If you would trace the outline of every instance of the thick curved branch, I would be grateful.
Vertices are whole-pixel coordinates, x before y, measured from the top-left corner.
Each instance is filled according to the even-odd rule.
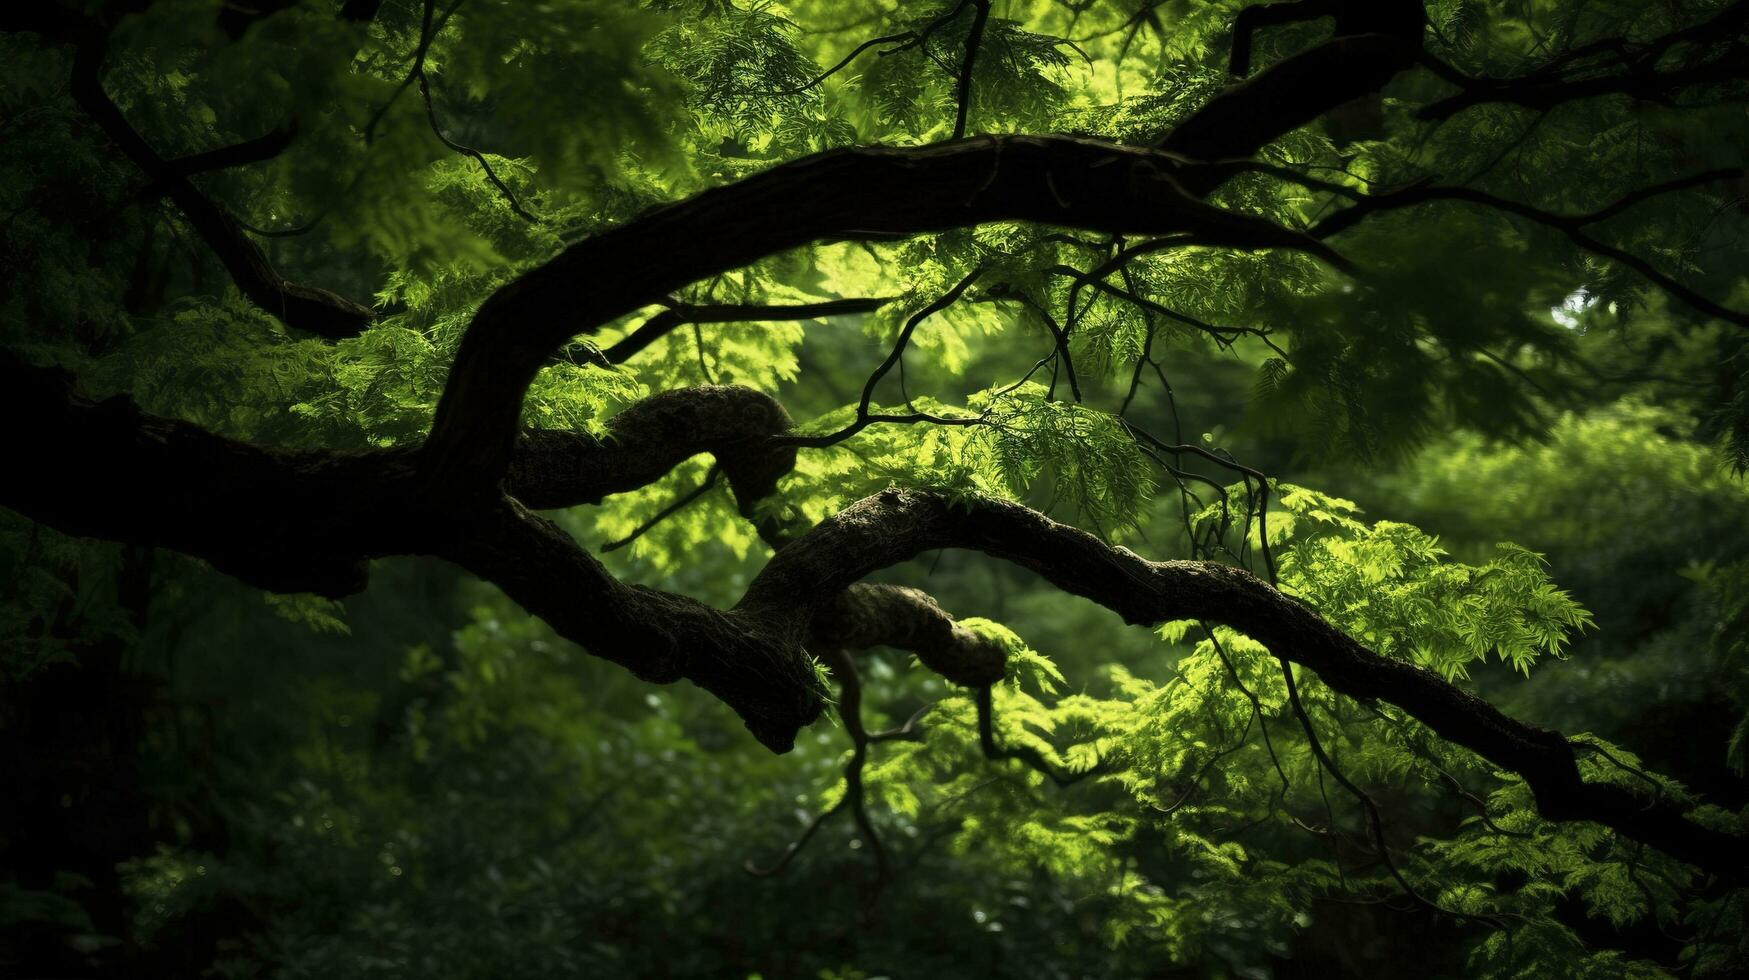
[[[164,165],[182,176],[188,176],[268,161],[283,153],[296,137],[298,126],[295,120],[285,126],[270,131],[258,137],[222,147],[169,160]]]
[[[1749,840],[1694,824],[1676,801],[1582,780],[1566,738],[1507,717],[1490,704],[1418,667],[1374,654],[1309,609],[1243,570],[1206,561],[1151,562],[1014,503],[950,499],[937,493],[891,489],[853,505],[778,550],[732,610],[717,610],[688,598],[619,582],[562,530],[503,496],[472,510],[432,509],[409,453],[351,454],[270,450],[226,439],[196,426],[143,414],[124,396],[99,402],[79,394],[66,371],[30,367],[9,356],[0,359],[0,410],[34,423],[15,428],[0,503],[65,532],[181,550],[263,588],[340,594],[363,586],[365,560],[397,553],[445,557],[493,583],[564,636],[656,683],[690,679],[738,711],[752,733],[773,750],[786,750],[823,707],[807,646],[844,602],[922,605],[903,593],[848,589],[873,572],[943,547],[976,550],[1032,570],[1057,587],[1107,606],[1133,625],[1194,618],[1232,625],[1350,697],[1393,702],[1439,735],[1524,778],[1548,819],[1595,821],[1711,872],[1738,877],[1749,867]],[[867,635],[939,650],[943,633],[954,647],[952,622],[928,614],[918,630],[901,636],[890,616]],[[839,620],[853,628],[859,612]]]
[[[797,730],[817,717],[821,702],[808,658],[800,654],[809,616],[799,610],[779,619],[722,613],[687,598],[621,584],[562,530],[503,496],[474,511],[435,510],[420,492],[414,454],[396,449],[362,453],[296,452],[263,448],[216,435],[194,424],[144,414],[125,395],[98,401],[79,392],[69,372],[26,365],[14,355],[0,351],[0,410],[33,421],[9,438],[9,465],[0,475],[0,504],[66,533],[169,548],[204,559],[222,571],[266,590],[342,596],[364,588],[369,559],[401,554],[442,556],[491,581],[562,634],[654,683],[690,678],[738,710],[758,737],[773,748],[788,748]],[[620,441],[627,447],[596,458],[635,468],[647,462],[641,437],[667,438],[660,410]],[[559,499],[557,486],[571,474],[561,465],[525,477],[528,486]],[[574,487],[577,496],[605,492],[597,482]],[[573,446],[558,451],[562,459],[572,459]]]
[[[1187,232],[1201,243],[1246,248],[1302,249],[1339,263],[1334,252],[1273,222],[1217,209],[1182,191],[1182,179],[1202,169],[1157,151],[1069,137],[990,136],[915,148],[871,147],[833,150],[807,157],[653,211],[632,222],[580,242],[495,293],[482,305],[464,337],[427,446],[432,486],[443,493],[489,496],[507,464],[524,391],[548,356],[573,337],[654,302],[683,286],[790,248],[829,238],[864,239],[951,229],[1000,220],[1026,220],[1121,233]]]
[[[999,644],[960,625],[925,592],[904,586],[860,583],[850,586],[817,607],[810,628],[810,642],[817,648],[862,649],[875,646],[887,646],[915,653],[924,666],[954,683],[973,688],[985,687],[1004,678],[1006,652]]]
[[[66,533],[171,548],[206,560],[221,570],[262,589],[340,596],[356,592],[365,586],[364,559],[415,543],[418,512],[410,454],[386,452],[358,454],[272,450],[219,436],[193,424],[143,413],[126,395],[98,400],[83,394],[68,371],[30,366],[12,352],[0,351],[0,407],[10,418],[31,420],[9,430],[7,465],[0,479],[0,503]]]
[[[1304,22],[1334,15],[1338,5],[1332,0],[1292,0],[1287,2],[1261,4],[1244,8],[1236,15],[1231,31],[1231,45],[1228,68],[1229,73],[1237,77],[1244,77],[1250,72],[1253,35],[1262,28]]]
[[[808,588],[831,594],[877,569],[944,546],[977,550],[1033,570],[1060,589],[1094,600],[1139,626],[1188,617],[1226,623],[1260,641],[1281,657],[1313,670],[1332,688],[1353,698],[1394,702],[1439,735],[1526,779],[1545,818],[1596,821],[1707,870],[1739,877],[1749,866],[1749,839],[1702,828],[1671,800],[1650,800],[1620,786],[1583,781],[1570,744],[1559,734],[1511,719],[1485,701],[1421,668],[1374,654],[1304,606],[1241,569],[1207,562],[1152,562],[1018,505],[991,501],[969,505],[924,492],[891,490],[857,503],[778,553],[749,589],[736,611],[777,609]]]
[[[1117,233],[1182,233],[1201,244],[1296,248],[1334,258],[1314,240],[1268,222],[1219,210],[1196,199],[1232,172],[1229,166],[1183,162],[1247,155],[1275,136],[1387,81],[1416,58],[1420,26],[1418,5],[1413,28],[1340,36],[1223,94],[1152,151],[1064,137],[990,137],[911,149],[865,148],[821,153],[697,196],[580,243],[490,298],[469,328],[427,448],[421,453],[289,453],[229,441],[188,424],[145,416],[124,399],[87,400],[58,371],[12,370],[0,402],[43,423],[15,438],[22,476],[0,482],[0,502],[63,530],[178,548],[266,588],[337,593],[362,586],[365,560],[390,553],[444,556],[486,578],[563,634],[655,683],[690,678],[739,712],[757,738],[780,751],[820,712],[821,696],[806,649],[833,614],[854,624],[854,603],[901,602],[917,624],[909,635],[890,619],[878,624],[891,641],[963,654],[969,646],[914,598],[850,591],[866,574],[941,547],[971,548],[1020,565],[1139,624],[1188,617],[1232,624],[1352,697],[1393,701],[1436,732],[1525,777],[1546,817],[1598,821],[1696,865],[1737,876],[1749,863],[1745,840],[1694,825],[1674,802],[1582,780],[1565,738],[1518,722],[1424,670],[1375,655],[1293,600],[1239,569],[1205,562],[1152,562],[1016,505],[891,490],[859,503],[782,548],[732,610],[716,610],[684,597],[620,583],[561,530],[493,489],[508,473],[510,490],[538,503],[553,485],[613,492],[577,460],[619,451],[627,482],[668,469],[678,448],[657,453],[629,434],[616,450],[535,436],[516,442],[521,398],[535,371],[562,342],[701,278],[821,238],[891,237],[1002,220],[1026,220]],[[81,45],[83,95],[126,125],[98,82],[102,46]],[[651,440],[673,443],[675,434],[654,414]],[[548,470],[517,459],[549,454],[560,462]]]
[[[446,517],[424,506],[416,487],[415,454],[400,448],[353,453],[274,450],[224,438],[193,424],[143,413],[125,395],[98,401],[82,393],[69,372],[28,365],[12,353],[0,351],[0,409],[31,421],[10,437],[6,478],[0,481],[0,503],[70,533],[160,545],[196,555],[248,583],[276,591],[347,595],[364,589],[367,558],[418,550],[418,540],[440,532]],[[746,509],[771,491],[775,480],[792,467],[795,449],[772,438],[788,431],[789,418],[771,397],[748,388],[720,387],[663,392],[615,415],[604,438],[538,429],[522,434],[506,487],[529,507],[557,508],[589,503],[648,484],[694,454],[712,453]]]
[[[1194,159],[1247,158],[1277,137],[1362,96],[1372,94],[1420,60],[1422,36],[1427,20],[1419,0],[1348,0],[1335,4],[1292,4],[1293,11],[1251,14],[1252,19],[1336,13],[1336,37],[1273,65],[1219,94],[1160,141],[1160,148]],[[1194,194],[1207,194],[1215,187],[1186,185]],[[1244,42],[1249,45],[1248,24]],[[1244,57],[1249,67],[1249,48]]]
[[[790,431],[790,419],[782,407],[767,394],[741,386],[707,386],[663,392],[639,401],[613,417],[607,437],[599,439],[584,434],[560,430],[534,430],[521,434],[507,474],[505,490],[529,508],[546,509],[598,503],[605,497],[649,485],[695,454],[711,453],[730,482],[743,515],[750,515],[755,501],[773,492],[777,479],[794,468],[795,448],[774,440]]]
[[[816,720],[824,704],[805,644],[812,609],[804,605],[788,605],[767,610],[718,610],[686,597],[619,582],[557,526],[505,500],[428,544],[426,552],[448,559],[500,587],[514,601],[593,654],[619,664],[650,683],[670,683],[687,678],[735,710],[755,737],[774,751],[789,751],[799,730]]]
[[[638,219],[573,245],[546,264],[502,288],[483,304],[465,335],[437,413],[425,462],[433,492],[489,498],[508,462],[523,393],[546,357],[570,339],[651,303],[690,283],[790,248],[825,240],[878,240],[1010,219],[1122,234],[1184,234],[1186,243],[1304,250],[1342,266],[1336,254],[1275,223],[1214,208],[1199,199],[1233,174],[1230,165],[1196,163],[1249,156],[1269,141],[1384,84],[1420,59],[1424,14],[1417,0],[1378,0],[1345,6],[1338,36],[1218,95],[1151,149],[1059,136],[988,136],[912,148],[871,147],[836,149],[794,161],[647,213]]]

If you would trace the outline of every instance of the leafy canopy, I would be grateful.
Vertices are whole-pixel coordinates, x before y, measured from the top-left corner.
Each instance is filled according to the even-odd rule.
[[[46,928],[97,963],[110,947],[169,950],[234,904],[249,912],[197,967],[230,976],[553,975],[925,975],[987,970],[1039,977],[1170,969],[1263,975],[1295,956],[1334,970],[1337,929],[1391,936],[1390,916],[1425,916],[1431,969],[1481,976],[1734,975],[1745,968],[1745,893],[1595,824],[1543,820],[1524,779],[1452,744],[1396,705],[1348,698],[1239,630],[1201,621],[1171,621],[1140,637],[1040,584],[954,557],[890,577],[932,589],[971,634],[1005,652],[1007,677],[988,689],[960,689],[879,651],[811,665],[846,718],[808,733],[793,759],[766,758],[700,690],[647,688],[587,657],[494,592],[408,562],[390,599],[258,598],[189,560],[166,558],[145,619],[124,608],[121,546],[63,536],[8,512],[0,528],[13,584],[1,611],[7,678],[22,684],[118,641],[167,684],[168,716],[144,740],[161,825],[150,850],[123,855],[126,922],[94,923],[80,875],[0,884],[0,922]],[[612,442],[615,416],[655,394],[706,385],[744,385],[783,403],[802,449],[770,493],[744,507],[704,453],[641,487],[550,515],[626,580],[730,605],[773,552],[761,526],[811,527],[889,485],[1026,503],[1127,550],[1247,566],[1374,651],[1560,722],[1611,730],[1573,738],[1583,778],[1690,804],[1709,827],[1742,830],[1741,792],[1696,793],[1615,742],[1631,724],[1569,703],[1608,696],[1609,669],[1634,673],[1632,705],[1674,676],[1727,708],[1735,729],[1709,765],[1744,766],[1744,573],[1739,472],[1749,461],[1749,370],[1738,320],[1697,305],[1670,283],[1732,311],[1749,307],[1742,215],[1743,75],[1701,69],[1742,53],[1740,3],[1434,0],[1425,6],[1424,65],[1268,143],[1206,201],[1302,233],[1346,209],[1381,211],[1326,237],[1353,273],[1306,252],[1136,238],[1017,222],[798,247],[707,278],[576,339],[543,366],[521,403],[524,424]],[[1153,145],[1226,90],[1239,0],[972,0],[924,4],[736,0],[383,2],[361,22],[333,3],[62,5],[106,25],[101,89],[163,161],[291,130],[278,153],[188,178],[282,272],[368,304],[370,327],[338,341],[301,334],[236,283],[181,198],[167,198],[66,93],[73,48],[25,23],[0,37],[0,331],[8,348],[76,370],[87,387],[237,438],[289,449],[412,449],[425,438],[467,328],[485,299],[569,245],[678,201],[825,150],[1033,132]],[[1650,88],[1433,109],[1489,79],[1622,79]],[[1350,4],[1253,35],[1252,65],[1276,65],[1343,31]],[[780,877],[751,880],[740,869],[847,809]],[[227,656],[248,640],[283,656],[262,685],[248,684]],[[1689,625],[1636,631],[1629,612],[1662,603]],[[1461,187],[1474,195],[1377,206],[1394,191]],[[820,896],[802,923],[769,911],[784,896]],[[949,920],[957,948],[921,942]],[[1642,191],[1727,167],[1737,175]],[[308,631],[261,640],[274,619]],[[1549,216],[1596,216],[1577,234]]]

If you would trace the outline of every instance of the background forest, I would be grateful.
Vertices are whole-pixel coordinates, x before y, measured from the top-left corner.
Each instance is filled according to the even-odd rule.
[[[550,0],[116,0],[0,9],[0,402],[8,416],[0,553],[0,976],[613,977],[1740,976],[1749,971],[1742,844],[1749,798],[1749,485],[1748,4],[1713,0],[956,0]],[[944,515],[1049,514],[1038,549],[937,541],[843,579],[917,588],[848,591],[771,683],[804,699],[793,748],[721,678],[655,676],[636,661],[665,617],[642,615],[607,649],[615,609],[512,555],[401,542],[478,535],[467,512],[432,505],[477,455],[454,450],[418,493],[332,495],[67,435],[114,424],[172,452],[197,430],[329,462],[409,459],[453,430],[470,350],[536,320],[562,342],[534,353],[506,493],[549,518],[619,582],[738,609],[770,563],[875,501],[940,501]],[[1292,634],[1274,644],[1215,612],[1160,619],[1091,601],[1049,563],[1082,552],[1248,568],[1382,660],[1414,665],[1553,735],[1584,782],[1639,801],[1605,821],[1557,809],[1535,774],[1457,744],[1436,719],[1312,668]],[[878,144],[923,188],[856,177],[829,195],[800,166]],[[611,310],[590,299],[750,236],[747,257]],[[303,512],[394,528],[337,579]],[[540,438],[629,472],[541,497]],[[707,188],[771,188],[712,232]],[[590,244],[671,219],[652,251]],[[160,524],[182,499],[212,530]],[[1046,161],[1029,194],[1008,172]]]

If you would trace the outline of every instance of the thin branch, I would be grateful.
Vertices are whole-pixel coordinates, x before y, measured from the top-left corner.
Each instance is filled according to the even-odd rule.
[[[1002,761],[1018,761],[1045,776],[1060,787],[1068,787],[1091,777],[1102,775],[1107,768],[1104,759],[1086,769],[1064,772],[1052,765],[1035,750],[1027,746],[1003,746],[996,741],[994,730],[992,695],[992,684],[975,689],[974,696],[977,712],[980,750],[987,759]]]
[[[416,80],[424,105],[430,129],[441,143],[451,150],[473,158],[482,168],[487,179],[500,193],[517,216],[530,223],[539,223],[543,220],[527,211],[512,190],[497,174],[484,154],[478,150],[462,144],[444,133],[436,113],[425,59],[433,36],[432,29],[435,10],[435,0],[424,0],[421,40],[411,76]]]
[[[932,702],[920,707],[900,726],[869,733],[868,739],[871,743],[887,741],[922,741],[922,735],[917,726],[924,716],[936,707],[936,703]]]
[[[863,776],[867,761],[870,741],[861,718],[861,680],[854,663],[843,649],[834,648],[826,656],[834,677],[840,682],[839,715],[852,742],[852,753],[842,770],[845,786],[844,793],[837,803],[818,814],[806,827],[800,837],[770,866],[758,866],[749,860],[745,865],[747,872],[757,876],[772,876],[782,871],[807,843],[827,818],[848,808],[861,838],[873,856],[876,868],[876,878],[865,904],[871,907],[891,876],[885,849],[867,813]]]
[[[860,397],[857,413],[858,421],[868,418],[874,393],[880,382],[893,367],[900,363],[911,337],[919,325],[930,316],[955,303],[982,273],[980,267],[968,273],[946,292],[909,317],[901,329],[894,345],[886,359],[877,367],[867,380]]]
[[[619,341],[600,351],[598,357],[580,353],[577,346],[565,349],[578,359],[599,360],[609,365],[622,364],[679,326],[689,324],[800,321],[874,311],[893,301],[892,297],[850,298],[801,304],[692,304],[670,298],[665,303],[667,308],[655,314]]]
[[[982,269],[974,269],[945,293],[910,316],[902,327],[889,354],[867,379],[861,394],[854,419],[839,430],[816,436],[797,436],[786,438],[786,443],[797,447],[826,448],[847,440],[874,423],[915,423],[924,422],[949,426],[981,424],[984,416],[968,418],[952,418],[914,410],[904,415],[872,412],[873,394],[883,378],[896,366],[901,366],[904,353],[915,330],[927,318],[956,302],[981,274]]]
[[[1053,338],[1056,359],[1063,367],[1073,400],[1078,403],[1082,401],[1082,395],[1069,347],[1069,330],[1060,324],[1048,310],[1028,293],[1008,283],[1002,283],[989,289],[988,294],[994,300],[1013,298],[1037,316]]]
[[[959,417],[941,416],[923,412],[913,412],[907,414],[877,413],[861,416],[842,428],[829,433],[817,435],[795,435],[780,437],[777,441],[782,444],[800,448],[827,448],[840,444],[872,425],[879,424],[928,424],[955,427],[972,427],[990,424],[987,415]]]
[[[802,94],[820,85],[834,75],[843,70],[868,49],[884,43],[909,41],[916,37],[915,32],[908,31],[872,38],[861,43],[837,63],[800,85],[788,89],[762,92],[747,92],[742,94],[748,97],[760,97],[783,98]],[[881,52],[882,56],[894,52]]]
[[[957,106],[952,138],[959,139],[965,135],[972,94],[972,86],[974,67],[990,11],[990,0],[974,0],[974,17],[965,42],[964,52],[960,63],[957,90]]]
[[[114,144],[178,207],[188,222],[222,264],[241,293],[259,307],[291,327],[333,340],[358,334],[375,320],[374,311],[330,291],[286,280],[229,214],[192,184],[188,175],[161,157],[127,119],[103,87],[102,74],[108,46],[108,35],[89,29],[76,44],[70,88],[74,99]]]
[[[259,137],[222,147],[168,160],[164,166],[184,177],[268,161],[281,155],[291,145],[299,129],[295,119],[285,126],[268,132]]]
[[[1468,913],[1446,908],[1426,898],[1407,880],[1393,858],[1384,831],[1383,817],[1376,801],[1349,778],[1335,763],[1326,751],[1300,698],[1292,666],[1287,660],[1277,657],[1286,686],[1288,702],[1304,731],[1310,748],[1322,771],[1326,771],[1362,806],[1368,829],[1380,860],[1401,889],[1415,904],[1433,912],[1485,923],[1498,928],[1504,924],[1497,916]]]
[[[1349,229],[1374,214],[1434,201],[1456,201],[1484,206],[1522,217],[1564,234],[1576,247],[1624,265],[1697,311],[1749,328],[1749,313],[1730,309],[1666,274],[1641,257],[1593,237],[1585,228],[1613,217],[1656,196],[1741,176],[1746,172],[1739,168],[1689,175],[1635,190],[1618,201],[1583,215],[1561,215],[1472,188],[1418,185],[1376,195],[1360,195],[1348,191],[1357,203],[1322,220],[1309,231],[1315,238],[1327,238]]]
[[[406,90],[414,85],[423,69],[424,60],[432,40],[443,31],[449,20],[466,0],[455,0],[434,23],[422,18],[421,34],[412,56],[412,68],[386,100],[375,109],[363,128],[364,140],[367,145],[374,143],[377,127]]]
[[[1127,234],[1183,235],[1204,245],[1302,248],[1341,265],[1334,251],[1299,232],[1265,220],[1219,209],[1185,192],[1180,177],[1200,169],[1156,150],[1139,150],[1082,138],[990,136],[914,148],[860,147],[832,150],[778,166],[647,213],[639,219],[584,239],[499,290],[481,304],[461,343],[427,443],[432,494],[475,495],[488,492],[508,458],[526,388],[554,351],[567,342],[710,275],[742,266],[778,251],[829,238],[863,239],[1007,220],[1028,220]],[[787,220],[768,220],[780,210]]]
[[[1208,623],[1199,621],[1199,626],[1211,644],[1229,677],[1252,706],[1254,718],[1258,721],[1268,755],[1280,781],[1281,796],[1284,800],[1292,785],[1281,763],[1268,730],[1267,720],[1264,716],[1259,698],[1241,679],[1233,662],[1215,633]]]
[[[621,549],[633,543],[667,519],[703,497],[714,488],[721,474],[720,467],[713,466],[699,486],[675,499],[624,537],[603,545],[600,550],[605,553]]]
[[[1604,38],[1557,57],[1527,74],[1509,78],[1473,78],[1427,55],[1421,62],[1444,80],[1462,89],[1459,93],[1420,108],[1418,117],[1433,120],[1444,119],[1477,105],[1504,102],[1544,111],[1571,101],[1607,95],[1625,95],[1637,100],[1670,105],[1670,93],[1696,86],[1749,79],[1749,45],[1744,45],[1744,33],[1749,24],[1749,4],[1738,0],[1709,19],[1637,45],[1625,37]],[[1710,59],[1661,72],[1657,67],[1669,49],[1683,43],[1724,45]],[[1575,63],[1612,55],[1614,63],[1570,69]],[[1587,73],[1575,78],[1571,70]]]

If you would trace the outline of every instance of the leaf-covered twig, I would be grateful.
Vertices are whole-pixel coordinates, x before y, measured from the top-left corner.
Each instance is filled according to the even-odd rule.
[[[424,0],[420,42],[411,77],[415,78],[424,105],[429,126],[436,138],[451,150],[474,159],[481,167],[487,179],[501,194],[510,208],[519,218],[531,223],[538,223],[542,220],[526,210],[514,192],[498,175],[485,155],[480,151],[460,143],[445,133],[437,115],[431,91],[429,72],[426,65],[426,58],[434,33],[435,0]]]

